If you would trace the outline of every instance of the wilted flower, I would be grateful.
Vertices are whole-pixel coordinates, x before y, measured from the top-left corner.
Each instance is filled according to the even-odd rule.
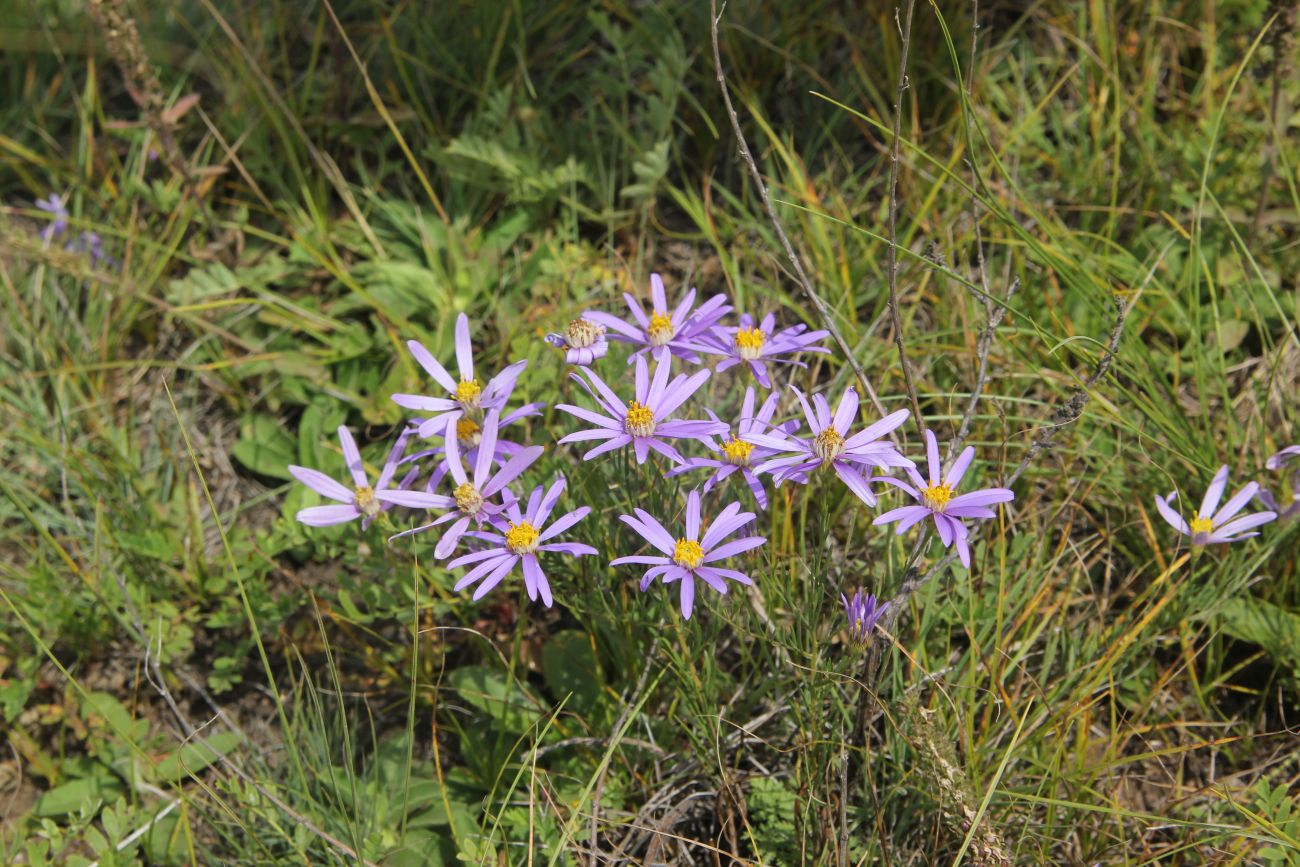
[[[913,467],[906,470],[915,487],[890,477],[879,477],[880,481],[889,483],[911,495],[919,504],[894,509],[874,518],[873,525],[879,525],[898,521],[896,533],[901,534],[927,517],[932,517],[944,547],[950,547],[955,543],[963,566],[970,567],[968,531],[962,519],[992,518],[996,513],[988,506],[1013,500],[1015,494],[1007,488],[986,488],[955,495],[955,491],[973,459],[975,448],[967,446],[944,474],[934,433],[927,428],[924,432],[929,470],[928,484]]]
[[[1291,519],[1300,519],[1300,465],[1292,473],[1290,482],[1291,490],[1291,501],[1284,506],[1280,505],[1271,492],[1261,487],[1256,496],[1269,510],[1276,512],[1280,520]],[[1269,458],[1266,463],[1267,468],[1274,471],[1282,469],[1285,464],[1292,461],[1300,461],[1300,445],[1293,445],[1283,449]]]
[[[436,498],[435,508],[451,510],[428,524],[397,534],[393,538],[421,532],[448,522],[453,522],[439,540],[434,552],[435,558],[442,559],[451,554],[472,521],[479,525],[496,517],[505,507],[490,501],[534,462],[544,452],[541,446],[527,447],[509,459],[506,464],[494,473],[492,467],[500,418],[499,411],[494,409],[485,418],[472,477],[467,475],[461,463],[458,438],[451,438],[446,441],[448,471],[457,485],[451,497],[434,494],[426,495]],[[453,424],[460,419],[457,412],[449,421]]]
[[[726,594],[728,590],[724,578],[752,585],[752,578],[736,570],[708,565],[756,548],[765,543],[764,537],[748,537],[721,544],[722,540],[755,519],[754,512],[741,512],[739,502],[732,502],[719,513],[701,539],[701,505],[699,491],[691,491],[688,496],[685,517],[685,535],[675,540],[655,518],[639,508],[634,509],[636,517],[624,515],[619,518],[664,556],[632,556],[617,558],[609,565],[642,564],[652,566],[644,574],[640,586],[643,593],[658,576],[665,584],[681,580],[680,605],[683,616],[687,619],[691,617],[695,593],[695,579],[699,578],[719,593]]]
[[[492,543],[490,548],[458,557],[447,564],[448,569],[477,564],[454,585],[456,592],[480,581],[472,598],[479,599],[492,589],[521,563],[526,588],[530,599],[536,600],[539,595],[543,604],[550,608],[553,600],[548,581],[537,556],[538,552],[567,554],[579,556],[598,553],[592,546],[580,543],[548,541],[569,528],[589,514],[591,508],[583,506],[558,518],[548,527],[546,523],[566,484],[562,476],[546,491],[540,485],[532,491],[525,511],[521,512],[517,499],[506,495],[505,508],[509,521],[508,529],[503,528],[501,533],[475,532],[472,536]]]
[[[60,236],[67,230],[69,223],[69,212],[67,211],[64,198],[52,193],[45,199],[39,199],[34,203],[37,208],[50,214],[52,218],[48,225],[38,233],[43,242],[48,243],[55,238]]]
[[[866,643],[870,639],[873,629],[889,607],[890,603],[880,603],[874,595],[868,594],[864,597],[860,589],[851,600],[841,593],[841,598],[845,609],[850,637],[857,643]]]
[[[800,403],[809,426],[811,437],[805,440],[781,434],[777,435],[752,432],[741,436],[744,441],[768,448],[782,456],[767,460],[756,468],[757,473],[772,472],[778,486],[788,479],[804,482],[807,473],[820,467],[831,467],[853,493],[871,507],[877,501],[862,473],[866,467],[914,467],[913,463],[882,438],[904,423],[910,412],[904,409],[891,414],[853,435],[846,435],[856,420],[859,404],[856,390],[850,387],[845,390],[833,416],[824,397],[813,394],[811,407],[801,391],[791,386]]]
[[[400,489],[411,480],[409,476],[395,489],[388,489],[403,453],[408,432],[403,432],[394,444],[374,486],[370,485],[362,460],[351,434],[345,426],[339,426],[338,432],[341,448],[355,487],[351,489],[316,470],[294,465],[288,467],[294,477],[314,491],[341,504],[310,507],[300,510],[296,516],[297,520],[310,526],[327,526],[362,518],[362,527],[366,529],[375,517],[395,504],[415,508],[439,508],[439,500],[434,495]]]
[[[587,318],[581,317],[570,321],[564,333],[550,333],[544,338],[547,342],[565,351],[565,359],[567,363],[580,366],[590,365],[594,360],[604,357],[608,349],[605,327]]]
[[[710,353],[726,357],[716,365],[715,371],[720,372],[738,364],[746,363],[757,380],[764,388],[772,388],[766,364],[779,362],[804,367],[806,363],[783,357],[800,352],[829,353],[829,349],[814,344],[830,335],[826,330],[808,331],[806,325],[800,324],[774,332],[775,316],[769,312],[755,328],[753,317],[746,313],[740,316],[740,326],[715,326],[706,344]]]
[[[562,444],[582,441],[605,440],[602,444],[584,454],[586,460],[629,444],[633,446],[638,463],[644,463],[649,450],[653,449],[678,464],[685,460],[667,440],[687,438],[709,442],[712,435],[726,432],[726,424],[700,420],[670,420],[671,414],[701,387],[711,373],[706,369],[690,375],[680,374],[669,382],[671,359],[665,354],[658,358],[652,382],[644,356],[635,359],[635,399],[628,402],[626,408],[618,397],[596,374],[585,368],[573,376],[594,398],[603,414],[567,404],[559,404],[555,407],[598,427],[569,434],[558,440]]]
[[[1172,508],[1171,502],[1178,492],[1171,492],[1166,498],[1156,497],[1155,502],[1160,515],[1179,532],[1190,537],[1192,545],[1221,544],[1260,535],[1256,532],[1246,532],[1275,519],[1277,514],[1272,511],[1259,512],[1233,519],[1260,489],[1258,483],[1250,482],[1234,494],[1222,507],[1215,511],[1226,487],[1229,468],[1224,464],[1214,476],[1195,517],[1189,522]]]
[[[753,493],[760,508],[767,508],[767,498],[764,488],[753,467],[773,453],[771,449],[746,442],[743,435],[772,428],[771,421],[776,409],[779,397],[777,393],[770,394],[757,413],[754,413],[755,390],[751,387],[746,389],[742,404],[740,419],[736,427],[736,436],[726,439],[717,450],[717,458],[689,458],[666,474],[669,478],[699,468],[716,468],[703,485],[702,492],[707,493],[733,473],[740,472]],[[791,434],[800,424],[796,421],[790,421],[776,427],[781,434]],[[711,411],[705,410],[715,422],[719,420]]]
[[[526,360],[511,364],[483,386],[475,377],[472,348],[470,340],[468,318],[463,312],[458,318],[455,328],[455,351],[460,378],[457,383],[419,341],[411,340],[406,344],[419,365],[447,392],[448,398],[408,394],[393,394],[392,399],[401,407],[435,414],[420,423],[419,434],[423,437],[429,437],[443,429],[452,413],[478,420],[487,410],[501,409],[509,398],[518,377],[527,364]]]
[[[703,342],[710,330],[731,308],[725,304],[725,295],[717,294],[692,311],[696,290],[690,289],[670,315],[663,281],[659,274],[651,274],[652,311],[648,317],[639,302],[627,292],[623,295],[635,322],[629,322],[607,313],[594,311],[584,314],[584,318],[610,329],[610,338],[639,346],[633,358],[648,350],[658,358],[663,359],[670,353],[693,363],[699,363],[698,351],[709,351]]]

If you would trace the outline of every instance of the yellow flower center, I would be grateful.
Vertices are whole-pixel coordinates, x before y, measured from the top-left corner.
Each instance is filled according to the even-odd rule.
[[[650,343],[655,346],[662,346],[668,343],[674,335],[675,330],[670,317],[656,310],[650,318],[649,326],[647,330]]]
[[[679,539],[676,543],[673,556],[673,560],[680,566],[689,569],[696,569],[703,563],[704,551],[698,542],[684,539]]]
[[[741,359],[752,360],[759,357],[765,340],[765,333],[757,328],[747,329],[742,328],[736,332],[734,341]]]
[[[483,503],[483,497],[475,486],[469,481],[458,486],[453,493],[458,509],[465,514],[473,515],[479,511]]]
[[[734,438],[723,444],[724,456],[729,463],[740,467],[747,467],[750,463],[750,458],[754,445]]]
[[[473,419],[463,418],[456,422],[456,435],[458,442],[463,444],[471,448],[477,446],[481,440],[481,428]]]
[[[354,502],[357,509],[365,515],[372,518],[377,516],[381,510],[381,503],[375,498],[373,489],[368,486],[360,486],[355,489]]]
[[[566,332],[566,339],[569,346],[573,348],[586,348],[593,345],[605,331],[604,327],[583,319],[576,319],[569,322]]]
[[[455,398],[461,405],[467,409],[474,409],[479,407],[478,399],[482,391],[480,383],[476,380],[462,380],[457,386],[455,394]]]
[[[527,521],[523,521],[518,524],[511,522],[510,529],[506,535],[506,546],[514,554],[521,555],[535,551],[537,546],[539,535],[538,531]]]
[[[1190,530],[1193,535],[1212,532],[1213,527],[1211,519],[1199,516],[1194,518],[1190,522]]]
[[[839,455],[843,449],[845,440],[832,426],[828,426],[820,433],[816,437],[813,444],[813,451],[824,463],[829,462]]]
[[[934,512],[943,512],[953,495],[953,488],[949,485],[941,483],[921,488],[920,493],[924,504]]]
[[[635,401],[630,401],[625,420],[625,429],[627,433],[635,437],[643,437],[652,435],[655,429],[655,420],[652,412],[648,407]]]

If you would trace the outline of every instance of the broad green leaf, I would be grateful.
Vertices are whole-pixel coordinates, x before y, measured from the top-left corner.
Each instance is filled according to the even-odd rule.
[[[115,800],[126,792],[123,781],[103,765],[95,765],[90,775],[58,785],[41,795],[32,810],[37,817],[50,817],[78,813],[88,805],[99,804]]]
[[[288,480],[293,479],[286,467],[297,461],[297,449],[293,440],[285,431],[280,423],[270,416],[258,414],[245,418],[241,424],[240,438],[232,448],[232,453],[237,460],[251,471],[268,477]]]
[[[590,713],[601,697],[603,681],[596,656],[588,634],[575,630],[565,630],[554,635],[542,649],[542,664],[543,674],[547,685],[556,699],[562,699],[572,694],[569,706],[581,714]]]
[[[195,774],[212,764],[235,748],[240,743],[240,736],[234,732],[218,732],[202,741],[188,743],[159,762],[154,772],[155,779],[162,782],[171,782],[180,780],[191,774]]]
[[[1215,618],[1224,632],[1233,637],[1256,644],[1266,650],[1277,662],[1289,666],[1293,673],[1300,674],[1300,615],[1253,596],[1245,596],[1226,600],[1215,612]]]
[[[509,732],[518,733],[525,731],[542,712],[542,704],[517,682],[508,683],[504,675],[486,666],[467,666],[455,670],[448,676],[448,680],[466,702],[486,713],[500,726]]]

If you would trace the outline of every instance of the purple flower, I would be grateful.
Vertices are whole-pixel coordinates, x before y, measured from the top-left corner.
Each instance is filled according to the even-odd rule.
[[[778,486],[787,480],[806,481],[806,474],[817,468],[831,468],[856,496],[871,507],[877,500],[862,473],[864,467],[914,467],[913,463],[882,438],[904,423],[909,414],[908,410],[900,410],[878,421],[856,434],[845,436],[856,420],[859,404],[856,390],[850,387],[845,390],[833,416],[824,396],[812,395],[812,407],[798,389],[791,386],[800,403],[812,435],[806,440],[780,435],[749,433],[742,436],[745,441],[768,448],[782,456],[770,459],[756,468],[757,473],[771,472]]]
[[[360,454],[350,433],[345,426],[339,426],[338,433],[343,454],[354,485],[353,490],[316,470],[294,465],[288,466],[292,475],[312,490],[344,505],[329,505],[304,508],[297,513],[296,519],[309,526],[325,526],[352,521],[361,516],[363,529],[369,526],[373,519],[393,505],[400,505],[412,508],[434,508],[440,505],[434,495],[400,489],[411,480],[412,473],[395,488],[388,488],[400,461],[409,431],[404,431],[394,444],[374,486],[370,485]]]
[[[598,427],[569,434],[559,440],[561,444],[583,441],[606,440],[582,456],[586,460],[632,443],[638,464],[644,463],[649,450],[653,449],[679,464],[685,460],[667,441],[682,438],[697,439],[711,444],[710,436],[726,432],[726,425],[715,421],[670,419],[671,414],[701,387],[711,373],[706,369],[690,375],[680,374],[670,382],[671,359],[665,354],[658,358],[652,381],[644,356],[635,359],[635,399],[625,405],[598,376],[586,368],[579,369],[585,378],[570,374],[595,398],[601,413],[566,404],[559,404],[555,407]]]
[[[1234,494],[1222,507],[1215,511],[1227,485],[1228,467],[1224,464],[1214,476],[1195,517],[1189,523],[1171,507],[1171,502],[1178,492],[1171,492],[1166,498],[1156,497],[1155,502],[1160,515],[1179,532],[1190,537],[1192,545],[1220,544],[1260,535],[1256,532],[1246,532],[1275,519],[1277,514],[1272,511],[1259,512],[1233,519],[1249,502],[1259,489],[1258,483],[1250,482]]]
[[[77,253],[88,253],[93,264],[114,265],[114,259],[105,253],[102,244],[102,239],[98,233],[90,231],[83,231],[79,237],[69,240],[65,246],[66,250]]]
[[[687,499],[684,536],[675,540],[656,519],[641,509],[634,509],[636,517],[621,515],[620,519],[634,530],[652,546],[662,552],[663,556],[632,556],[617,558],[609,565],[640,564],[651,566],[641,580],[640,589],[644,593],[656,577],[661,577],[664,584],[681,580],[680,605],[683,616],[688,620],[691,616],[695,593],[695,579],[699,578],[722,595],[729,591],[724,578],[750,585],[754,582],[743,572],[711,565],[707,565],[759,547],[767,541],[762,537],[747,537],[720,544],[722,540],[755,519],[754,512],[741,512],[739,502],[730,503],[716,516],[701,539],[701,505],[699,491],[691,491]]]
[[[1300,466],[1292,472],[1291,482],[1291,501],[1285,508],[1281,507],[1271,492],[1261,487],[1256,496],[1266,508],[1277,513],[1279,520],[1300,519]],[[1285,464],[1300,457],[1300,445],[1293,445],[1283,449],[1269,458],[1266,463],[1266,468],[1276,471],[1282,469]]]
[[[767,370],[767,363],[782,362],[804,367],[805,363],[778,356],[802,352],[830,353],[828,348],[812,345],[829,336],[828,330],[807,331],[807,326],[801,324],[774,332],[775,316],[769,312],[756,329],[749,314],[742,314],[739,327],[717,326],[713,327],[708,352],[726,357],[715,366],[716,373],[738,364],[746,363],[761,386],[771,389],[772,385]]]
[[[394,535],[391,539],[421,532],[448,522],[454,522],[443,534],[434,550],[435,559],[444,559],[452,553],[472,520],[477,525],[494,520],[504,507],[489,501],[532,464],[544,452],[541,446],[527,447],[509,459],[499,470],[493,471],[493,458],[500,419],[499,410],[493,409],[486,415],[471,478],[466,473],[461,463],[458,437],[446,439],[447,469],[457,485],[451,496],[423,494],[434,499],[432,508],[451,510],[428,524]],[[449,421],[454,424],[461,416],[454,412]]]
[[[705,494],[734,473],[739,472],[748,484],[760,508],[768,508],[767,496],[753,466],[774,452],[769,448],[754,445],[740,438],[747,434],[772,428],[771,421],[780,396],[775,392],[769,395],[755,416],[754,409],[755,395],[753,387],[748,387],[744,396],[736,436],[728,439],[717,449],[718,458],[690,458],[665,474],[670,477],[701,468],[716,468],[701,489]],[[791,434],[800,424],[792,420],[774,428],[783,434]],[[711,417],[718,421],[711,411],[706,410]]]
[[[874,595],[868,594],[864,597],[860,589],[850,601],[843,593],[841,597],[848,621],[848,628],[851,639],[860,644],[864,644],[869,641],[872,631],[889,606],[888,602],[880,603]]]
[[[440,479],[449,472],[446,454],[446,438],[450,430],[454,432],[454,436],[458,441],[460,453],[471,467],[477,462],[478,449],[483,437],[483,427],[476,421],[463,415],[453,425],[449,424],[434,434],[435,445],[405,457],[403,463],[419,461],[431,457],[439,457],[430,480]],[[525,445],[501,439],[499,433],[494,443],[493,461],[503,466],[509,459],[524,450]],[[546,404],[538,402],[525,405],[499,418],[498,430],[524,418],[538,416]],[[418,427],[425,420],[412,420]]]
[[[553,333],[546,335],[545,341],[565,351],[565,359],[567,363],[580,366],[590,365],[593,361],[606,355],[608,347],[604,326],[581,317],[569,322],[566,330],[563,334]]]
[[[455,351],[460,377],[459,382],[453,380],[446,370],[419,341],[411,340],[406,344],[419,365],[447,392],[448,398],[408,394],[393,394],[392,399],[401,407],[435,414],[420,424],[419,432],[422,437],[428,437],[444,428],[452,414],[460,414],[476,419],[484,411],[502,408],[509,398],[518,377],[527,364],[526,360],[513,363],[483,385],[475,378],[471,343],[467,316],[463,313],[458,317],[455,329]]]
[[[879,516],[872,523],[880,525],[898,521],[896,533],[900,535],[927,517],[932,517],[940,538],[945,548],[955,543],[963,566],[970,567],[968,531],[962,519],[982,519],[995,517],[995,512],[988,506],[1013,500],[1015,494],[1007,488],[985,488],[954,496],[956,489],[973,459],[975,448],[967,446],[944,474],[935,435],[928,428],[924,431],[929,469],[928,484],[913,467],[906,470],[916,487],[889,477],[878,477],[880,481],[890,483],[912,496],[920,505],[898,507]]]
[[[624,298],[635,322],[629,322],[612,315],[595,311],[586,313],[584,318],[612,330],[611,338],[639,346],[633,358],[648,350],[661,359],[670,353],[693,363],[701,363],[697,351],[707,352],[709,348],[703,342],[712,328],[723,315],[731,310],[722,294],[715,295],[692,312],[696,289],[690,289],[670,315],[663,281],[659,274],[651,274],[652,311],[648,317],[638,301],[630,294],[624,292]]]
[[[67,230],[69,222],[69,213],[66,208],[64,198],[52,193],[45,199],[39,199],[34,203],[37,208],[50,214],[53,220],[38,234],[42,241],[48,243],[54,238],[60,236]]]
[[[584,518],[590,511],[590,507],[583,506],[558,518],[547,527],[546,523],[566,484],[562,476],[546,492],[540,485],[532,491],[525,511],[521,513],[517,500],[511,496],[506,498],[506,512],[510,521],[508,530],[499,533],[475,532],[474,537],[493,543],[490,548],[458,557],[446,565],[450,569],[476,563],[457,583],[454,590],[459,591],[476,582],[480,582],[472,598],[478,600],[492,589],[521,563],[526,588],[530,599],[537,600],[539,593],[544,606],[551,607],[553,601],[549,584],[539,562],[537,552],[560,553],[578,556],[598,553],[591,545],[568,542],[547,542]]]

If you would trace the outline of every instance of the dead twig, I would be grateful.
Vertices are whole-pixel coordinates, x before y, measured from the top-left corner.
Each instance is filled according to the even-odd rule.
[[[1019,278],[1010,281],[1001,300],[994,302],[988,279],[980,218],[980,203],[975,191],[983,187],[973,146],[973,137],[970,132],[974,122],[970,107],[973,96],[974,69],[977,56],[979,28],[979,0],[972,0],[972,34],[966,82],[968,165],[972,173],[971,216],[975,234],[977,267],[982,293],[970,292],[984,306],[985,320],[977,341],[977,368],[976,381],[967,401],[957,433],[948,443],[944,462],[950,462],[961,448],[967,437],[987,379],[989,357],[995,332],[1005,315],[1008,303],[1019,287]]]
[[[1054,412],[1050,421],[1033,440],[1016,468],[1006,479],[1004,486],[1012,486],[1042,451],[1051,447],[1060,431],[1078,419],[1090,397],[1090,392],[1108,371],[1116,356],[1131,304],[1127,304],[1117,295],[1115,299],[1115,320],[1106,346],[1089,375]],[[909,598],[950,565],[959,556],[953,550],[922,573],[914,567],[907,570],[903,583],[890,602],[890,607],[880,622],[881,628],[893,633]],[[976,528],[971,531],[972,537],[979,532]]]
[[[740,156],[760,197],[765,212],[796,275],[801,288],[844,355],[861,387],[881,417],[887,413],[854,353],[838,327],[829,308],[814,289],[800,258],[785,232],[783,226],[772,205],[769,192],[750,150],[731,99],[722,63],[719,44],[719,32],[720,14],[717,8],[717,0],[710,0],[711,20],[711,36],[716,78],[721,92]],[[891,434],[897,443],[895,434]]]
[[[887,250],[888,304],[893,332],[893,337],[899,356],[906,389],[911,406],[913,422],[919,432],[924,426],[915,385],[907,354],[901,321],[898,311],[897,276],[897,190],[903,94],[908,87],[907,69],[915,0],[907,0],[903,22],[900,29],[902,40],[901,56],[893,119],[888,186],[888,236],[889,244]]]

